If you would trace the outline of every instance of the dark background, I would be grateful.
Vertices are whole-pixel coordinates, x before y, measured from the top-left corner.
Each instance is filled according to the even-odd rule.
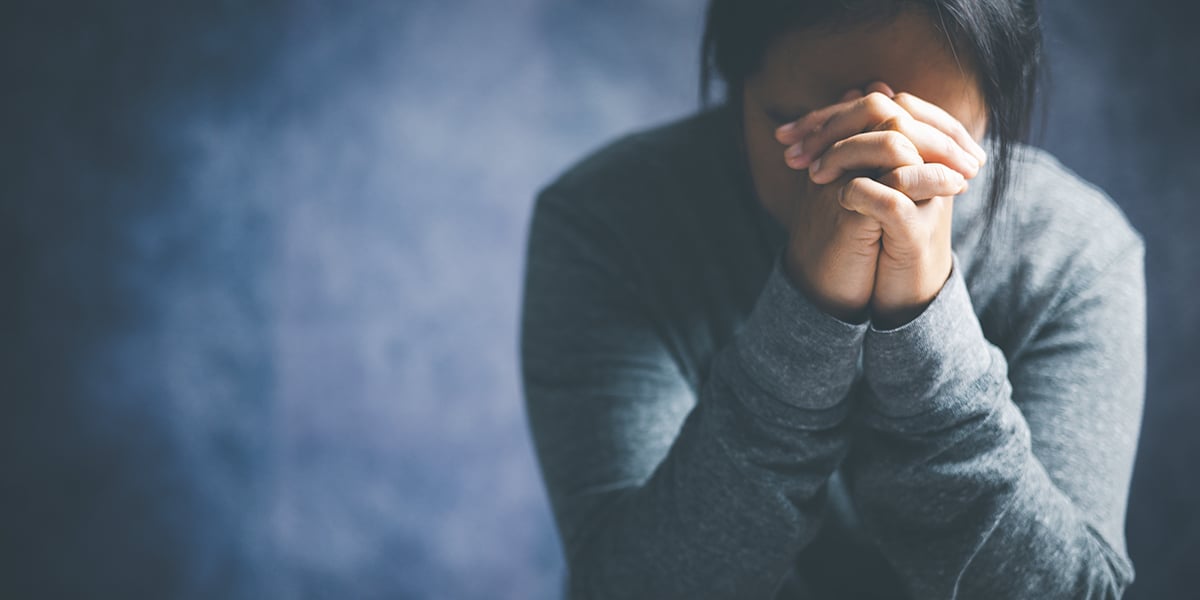
[[[564,567],[526,432],[517,371],[516,336],[525,229],[535,189],[587,151],[618,134],[685,114],[696,107],[696,66],[703,2],[549,0],[206,2],[105,1],[0,3],[0,499],[0,596],[120,598],[547,598],[556,596]],[[1196,16],[1188,3],[1048,1],[1043,10],[1054,82],[1042,144],[1117,200],[1148,241],[1150,357],[1147,405],[1128,523],[1138,576],[1129,598],[1195,598],[1193,574],[1200,571],[1200,367],[1200,225]]]

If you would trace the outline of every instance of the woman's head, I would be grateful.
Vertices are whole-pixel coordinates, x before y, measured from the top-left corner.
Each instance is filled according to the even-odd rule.
[[[728,103],[743,114],[744,139],[755,186],[766,203],[778,202],[771,195],[787,194],[796,177],[782,162],[781,149],[773,136],[774,128],[811,110],[836,102],[847,89],[879,80],[939,105],[959,119],[978,140],[986,137],[994,143],[987,213],[994,216],[1009,182],[1014,145],[1028,134],[1040,63],[1041,37],[1034,0],[809,0],[711,0],[702,49],[701,95],[706,102],[714,72],[724,81]]]

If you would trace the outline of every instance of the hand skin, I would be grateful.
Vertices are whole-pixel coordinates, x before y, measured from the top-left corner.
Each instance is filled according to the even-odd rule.
[[[787,256],[789,274],[819,307],[842,320],[859,323],[869,316],[876,328],[891,329],[911,321],[936,297],[950,275],[953,196],[968,189],[966,181],[976,175],[986,155],[960,122],[938,107],[906,92],[898,94],[883,82],[873,82],[862,91],[850,89],[838,103],[814,111],[776,130],[776,139],[787,147],[784,158],[790,168],[808,171],[806,197],[814,199],[801,205],[791,219],[792,233]]]

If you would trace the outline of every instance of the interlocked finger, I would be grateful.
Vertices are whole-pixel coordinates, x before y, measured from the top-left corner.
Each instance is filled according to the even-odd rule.
[[[819,160],[810,165],[808,172],[810,179],[816,184],[829,184],[848,171],[863,170],[879,170],[888,171],[902,166],[925,164],[923,159],[916,147],[908,137],[896,131],[889,130],[863,133],[838,141],[825,152]]]
[[[880,123],[890,118],[903,115],[905,110],[882,93],[874,92],[860,98],[834,105],[807,115],[800,121],[803,125],[797,128],[807,132],[802,139],[795,141],[785,154],[791,168],[804,168],[836,142],[856,134],[871,130]]]
[[[936,105],[906,92],[900,92],[894,96],[893,101],[915,118],[937,128],[951,138],[962,148],[969,150],[980,164],[986,162],[987,155],[983,148],[973,138],[960,121]]]
[[[929,163],[941,163],[957,171],[967,178],[975,177],[980,167],[979,161],[971,154],[965,150],[953,139],[938,129],[911,116],[906,113],[889,118],[873,128],[877,131],[891,130],[901,133],[911,140],[924,160]]]
[[[859,176],[852,179],[842,187],[838,199],[839,204],[846,209],[866,216],[878,221],[889,238],[914,241],[923,237],[921,224],[924,220],[920,208],[906,195],[897,190],[871,178]]]
[[[967,187],[966,179],[957,171],[938,163],[928,163],[922,165],[902,166],[887,172],[876,178],[879,182],[900,192],[917,203],[937,196],[952,196],[963,193]]]

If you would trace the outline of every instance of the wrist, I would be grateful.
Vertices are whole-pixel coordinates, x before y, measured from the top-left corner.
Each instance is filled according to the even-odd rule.
[[[801,293],[817,308],[823,312],[841,321],[851,324],[862,324],[867,322],[869,317],[869,297],[864,299],[848,298],[839,298],[820,293],[810,282],[810,278],[803,266],[803,262],[798,259],[793,252],[785,252],[784,273],[794,287]]]
[[[913,305],[888,309],[880,309],[872,308],[870,312],[870,319],[874,327],[878,330],[892,330],[904,326],[919,316],[929,305],[931,301],[917,305]]]
[[[917,285],[911,292],[901,299],[895,298],[896,294],[876,294],[871,298],[870,319],[875,328],[881,330],[891,330],[904,326],[921,315],[936,298],[949,280],[951,275],[951,267],[947,266],[945,276],[929,278],[922,284]],[[876,292],[882,291],[877,287]]]

